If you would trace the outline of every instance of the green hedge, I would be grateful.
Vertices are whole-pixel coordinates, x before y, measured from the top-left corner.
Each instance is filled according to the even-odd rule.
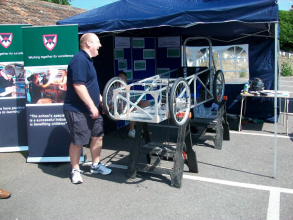
[[[284,76],[292,76],[293,74],[293,69],[291,64],[289,63],[291,62],[283,62],[281,65],[281,75]]]

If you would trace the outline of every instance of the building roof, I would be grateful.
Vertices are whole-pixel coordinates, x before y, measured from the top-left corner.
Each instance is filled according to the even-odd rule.
[[[61,20],[66,18],[71,17],[84,12],[88,10],[84,9],[78,8],[66,5],[62,5],[48,2],[39,0],[0,0],[0,9],[1,13],[0,20],[0,24],[21,24],[44,25],[55,25],[58,20]]]

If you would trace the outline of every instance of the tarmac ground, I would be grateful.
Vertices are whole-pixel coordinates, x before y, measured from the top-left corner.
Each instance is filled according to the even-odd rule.
[[[105,136],[101,158],[103,163],[114,170],[111,175],[105,176],[97,174],[90,174],[89,170],[91,158],[89,149],[86,145],[83,150],[87,157],[86,162],[81,164],[81,169],[85,171],[82,184],[75,185],[71,183],[70,178],[71,167],[70,163],[26,163],[27,151],[17,152],[0,153],[0,188],[13,192],[10,199],[0,199],[0,219],[141,219],[285,219],[293,219],[293,146],[292,142],[293,132],[293,107],[289,106],[289,135],[286,135],[286,130],[281,117],[277,127],[277,134],[275,139],[275,126],[271,123],[256,123],[250,122],[242,127],[242,131],[230,130],[230,141],[223,141],[223,146],[221,150],[215,149],[213,141],[197,141],[193,139],[193,148],[197,156],[199,172],[195,173],[189,172],[188,165],[184,166],[182,185],[181,189],[170,187],[170,176],[151,173],[138,172],[135,179],[127,179],[126,174],[130,151],[135,141],[127,137],[127,127],[111,132]],[[151,137],[152,141],[175,143],[177,138],[177,127],[150,124],[149,128],[152,133]],[[282,78],[281,90],[293,91],[292,83],[293,77]],[[172,168],[173,164],[171,160],[162,160],[162,164],[167,168]],[[138,160],[146,162],[146,158],[142,155]],[[293,103],[290,97],[290,106]]]

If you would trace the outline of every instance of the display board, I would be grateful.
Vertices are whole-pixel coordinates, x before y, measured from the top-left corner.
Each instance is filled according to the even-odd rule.
[[[155,38],[141,38],[135,37],[137,38],[123,37],[114,37],[114,54],[115,74],[116,76],[122,71],[126,73],[128,82],[129,83],[150,77],[156,74],[156,48],[155,44],[156,44]]]
[[[29,104],[26,108],[27,108],[27,121],[28,129],[29,151],[27,162],[70,162],[69,153],[69,146],[71,142],[66,121],[64,117],[63,109],[62,105],[42,104],[37,105],[33,105]],[[82,155],[81,160],[84,161],[84,157]]]
[[[23,25],[0,25],[0,152],[23,151],[28,150],[27,133],[26,125],[25,102],[26,98],[25,93],[25,84],[23,62],[23,50],[22,31],[22,27],[27,27],[32,25]]]
[[[29,152],[27,162],[70,162],[69,153],[70,137],[68,128],[63,111],[63,104],[67,87],[66,88],[67,74],[67,66],[70,60],[78,51],[78,29],[77,25],[67,25],[65,26],[28,27],[22,28],[23,36],[23,41],[25,74],[25,78],[27,86],[27,110],[26,114]],[[82,162],[85,158],[81,156]]]
[[[0,101],[0,142],[1,146],[0,148],[0,152],[28,151],[27,131],[26,122],[26,117],[25,98],[15,98],[2,98]]]
[[[122,71],[126,73],[128,82],[132,82],[133,78],[132,63],[131,56],[132,58],[131,42],[131,38],[129,37],[114,37],[114,47],[113,45],[114,51],[114,60],[115,76],[116,76]],[[121,121],[117,121],[117,128],[119,128],[129,124],[129,121],[125,121],[119,120]]]
[[[157,74],[162,74],[162,77],[167,78],[173,78],[176,71],[181,65],[181,36],[175,36],[173,37],[163,37],[157,38],[149,37],[145,38],[139,37],[114,37],[114,56],[115,76],[117,76],[121,71],[125,72],[127,76],[127,80],[128,84],[153,76]],[[117,124],[118,128],[127,125],[129,121],[118,121]],[[142,99],[152,99],[152,96],[148,95]],[[141,88],[136,88],[134,89],[138,90]]]
[[[176,71],[181,65],[181,52],[182,54],[181,47],[181,37],[177,36],[173,36],[175,37],[161,37],[157,38],[157,49],[156,47],[157,55],[157,74],[162,74],[167,78],[174,78],[174,75]]]
[[[132,55],[133,61],[132,59],[133,65],[133,80],[137,81],[138,80],[144,79],[155,75],[156,73],[156,59],[155,42],[155,38],[132,38]]]
[[[128,82],[129,81],[132,81],[133,77],[132,68],[131,55],[132,57],[131,42],[131,38],[129,37],[115,37],[114,40],[114,61],[115,71],[115,75],[116,77],[119,73],[119,72],[123,71],[126,73]]]

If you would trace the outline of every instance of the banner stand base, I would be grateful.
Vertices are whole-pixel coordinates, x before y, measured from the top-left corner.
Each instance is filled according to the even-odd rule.
[[[27,157],[27,161],[28,163],[31,162],[35,163],[40,162],[70,162],[70,157]],[[80,159],[81,162],[84,162],[85,160],[85,156],[81,156]]]
[[[0,153],[3,152],[9,152],[24,151],[28,151],[28,146],[16,146],[12,147],[0,147]]]

